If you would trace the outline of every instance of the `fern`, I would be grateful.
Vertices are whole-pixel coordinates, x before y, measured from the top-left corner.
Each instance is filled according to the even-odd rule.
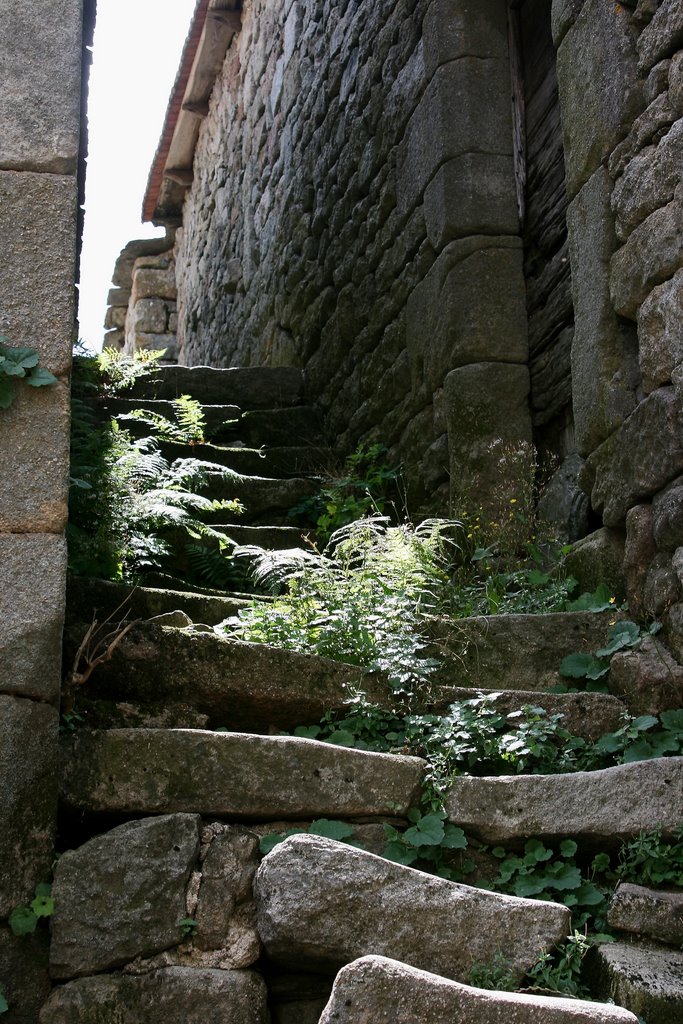
[[[165,354],[165,350],[159,350],[141,349],[137,350],[132,358],[113,348],[107,347],[94,360],[99,370],[100,378],[104,383],[107,390],[114,393],[129,388],[138,377],[146,375],[153,371]]]
[[[130,413],[118,416],[119,421],[133,420],[150,426],[159,440],[192,445],[205,443],[205,417],[201,403],[187,395],[183,395],[171,402],[174,411],[175,423],[159,412],[143,408],[135,409]]]

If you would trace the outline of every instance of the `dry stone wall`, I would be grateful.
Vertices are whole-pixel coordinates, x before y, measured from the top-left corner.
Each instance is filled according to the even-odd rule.
[[[0,411],[0,779],[2,834],[0,841],[0,983],[10,1007],[7,1023],[33,1021],[49,989],[45,943],[41,937],[17,938],[6,924],[11,911],[33,898],[36,884],[50,879],[57,807],[57,736],[66,564],[64,530],[66,522],[69,443],[69,376],[74,319],[78,190],[81,129],[81,47],[89,40],[94,4],[77,0],[56,0],[48,5],[27,5],[0,0],[0,45],[3,87],[0,93],[0,232],[3,242],[0,258],[0,331],[10,345],[37,350],[41,365],[58,377],[56,385],[37,389],[19,386],[13,406]]]
[[[572,349],[572,386],[577,448],[586,461],[580,479],[605,527],[584,541],[584,554],[599,560],[607,550],[620,552],[630,609],[642,618],[664,617],[669,645],[680,662],[683,651],[683,484],[681,334],[683,283],[683,13],[679,0],[609,4],[596,0],[574,3],[554,1],[553,16],[567,166],[568,223],[576,329]],[[619,666],[623,688],[646,692],[657,658],[644,651]],[[669,672],[668,701],[676,707],[682,696],[676,673]]]
[[[466,487],[479,473],[479,459],[470,457],[469,427],[461,434],[462,418],[473,416],[472,401],[505,378],[505,388],[478,426],[483,445],[497,435],[515,442],[530,439],[525,296],[513,156],[507,0],[447,3],[442,0],[325,0],[248,0],[243,4],[241,29],[229,49],[201,131],[177,246],[179,359],[183,362],[215,365],[293,364],[304,368],[310,392],[327,412],[330,432],[348,450],[360,440],[384,439],[404,462],[415,500],[449,501],[449,478]]]
[[[173,247],[174,235],[171,229],[163,239],[132,240],[122,250],[115,264],[105,321],[104,347],[122,351],[131,356],[140,349],[164,350],[163,363],[175,363],[177,354],[176,340],[177,324],[175,266]]]

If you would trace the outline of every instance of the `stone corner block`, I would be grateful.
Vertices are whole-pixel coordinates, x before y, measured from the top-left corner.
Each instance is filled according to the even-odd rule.
[[[59,699],[61,673],[61,658],[66,579],[66,543],[61,536],[49,534],[0,534],[0,662],[3,666],[0,691],[53,703]]]
[[[0,143],[0,167],[58,174],[76,174],[80,140],[82,0],[51,0],[48,17],[34,6],[0,0],[0,38],[12,43],[3,47],[3,89],[0,95],[0,122],[4,126]]]
[[[8,337],[10,345],[31,347],[39,352],[41,365],[57,375],[63,375],[70,370],[74,317],[74,284],[76,249],[77,187],[75,178],[52,174],[22,173],[0,170],[0,233],[3,243],[0,259],[0,333]],[[51,9],[48,21],[53,28],[58,22],[58,16]]]
[[[447,0],[433,0],[426,12],[423,24],[424,56],[427,75],[431,77],[439,66],[460,58],[492,58],[507,59],[508,43],[507,6],[505,0],[479,0],[474,4],[455,4]]]
[[[51,921],[52,933],[50,967],[53,978],[64,979],[87,975],[120,966],[138,956],[148,956],[181,943],[183,936],[177,922],[186,916],[186,887],[199,852],[199,816],[192,814],[175,814],[128,822],[90,840],[77,849],[65,852],[57,863],[53,888],[55,911]]]

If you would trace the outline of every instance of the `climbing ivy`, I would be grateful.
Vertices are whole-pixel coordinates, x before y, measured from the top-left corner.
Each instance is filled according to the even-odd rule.
[[[43,387],[51,385],[57,382],[57,378],[47,370],[39,366],[39,355],[34,349],[26,347],[11,347],[6,336],[0,334],[0,409],[9,409],[17,397],[17,382],[22,380],[31,387]]]

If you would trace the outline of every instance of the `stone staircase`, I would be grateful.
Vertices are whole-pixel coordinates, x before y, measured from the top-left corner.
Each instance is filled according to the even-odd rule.
[[[419,800],[426,764],[421,758],[363,751],[281,734],[343,707],[351,687],[360,687],[378,704],[391,705],[390,687],[381,675],[339,663],[221,638],[211,628],[244,604],[240,596],[209,594],[77,580],[70,584],[65,642],[68,665],[96,607],[102,620],[129,594],[129,616],[141,620],[98,668],[77,700],[86,724],[62,735],[61,848],[53,889],[51,973],[56,985],[40,1017],[41,1024],[176,1024],[266,1024],[364,1024],[386,1020],[403,1024],[628,1024],[678,1024],[683,1017],[682,897],[621,893],[612,916],[626,938],[594,952],[594,995],[621,1005],[473,988],[468,982],[474,964],[504,962],[512,978],[521,979],[540,953],[562,942],[571,930],[570,911],[560,904],[509,896],[445,880],[381,858],[384,822],[402,828]],[[228,525],[235,539],[277,548],[299,542],[299,532],[284,523],[288,507],[317,489],[310,475],[329,460],[315,412],[303,404],[300,374],[294,370],[167,368],[137,384],[128,402],[147,407],[188,393],[203,403],[222,443],[210,453],[241,474],[249,521]],[[518,849],[530,838],[574,839],[587,849],[615,848],[621,840],[658,825],[669,834],[683,818],[683,758],[667,758],[576,775],[457,779],[447,799],[447,820],[476,840]],[[494,687],[505,714],[533,701],[565,716],[568,729],[592,739],[616,727],[625,705],[613,695],[549,694],[562,656],[578,649],[593,650],[604,641],[604,620],[587,612],[549,616],[514,616],[460,622],[470,644],[461,671],[440,676],[432,709]],[[258,838],[311,824],[261,858]],[[355,846],[327,838],[320,819],[348,823]]]

